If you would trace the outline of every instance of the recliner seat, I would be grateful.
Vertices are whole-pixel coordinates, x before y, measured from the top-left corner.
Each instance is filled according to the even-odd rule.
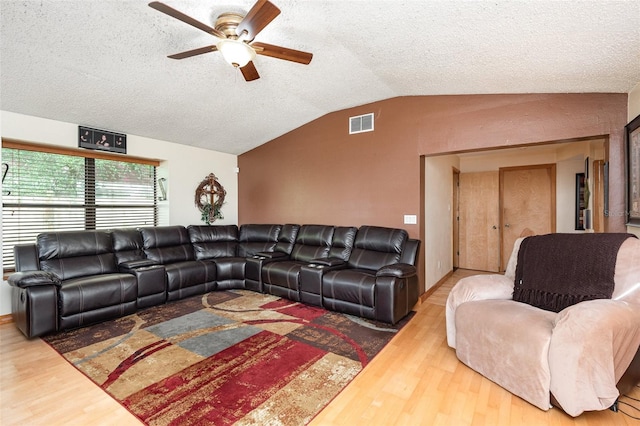
[[[135,277],[118,271],[109,233],[102,231],[66,232],[44,233],[38,236],[36,243],[40,270],[52,274],[59,282],[54,295],[58,309],[57,318],[58,324],[51,324],[50,330],[73,328],[100,321],[130,314],[136,312],[137,283]]]
[[[165,227],[144,227],[139,229],[143,240],[143,247],[146,257],[165,267],[167,282],[167,301],[175,300],[216,290],[216,268],[214,263],[201,260],[196,260],[193,246],[192,246],[187,229],[182,226],[167,226]]]
[[[346,268],[330,271],[325,274],[322,281],[322,295],[323,305],[328,309],[392,323],[396,323],[410,311],[418,300],[418,285],[415,267],[401,262],[403,250],[408,239],[406,230],[369,226],[362,226],[357,231],[353,250],[348,260]]]
[[[302,266],[312,262],[317,259],[324,259],[328,257],[335,229],[333,226],[313,225],[302,225],[298,233],[291,254],[287,260],[281,260],[265,263],[261,270],[264,292],[296,301],[300,301],[299,277]]]

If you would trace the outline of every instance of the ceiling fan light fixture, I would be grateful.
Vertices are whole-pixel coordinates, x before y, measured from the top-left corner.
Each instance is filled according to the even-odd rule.
[[[233,39],[224,39],[219,41],[216,47],[221,53],[226,62],[235,67],[243,67],[255,58],[256,53],[254,49],[246,43]]]

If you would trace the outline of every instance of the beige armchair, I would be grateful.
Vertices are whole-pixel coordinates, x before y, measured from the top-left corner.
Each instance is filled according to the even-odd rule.
[[[622,243],[615,258],[614,290],[611,298],[583,301],[563,309],[557,313],[512,300],[518,255],[523,238],[516,240],[505,274],[478,275],[462,279],[454,286],[447,300],[446,311],[447,338],[449,346],[455,349],[459,360],[509,391],[543,410],[548,410],[553,403],[574,417],[586,411],[607,409],[614,404],[625,386],[634,386],[639,380],[640,347],[640,239],[628,238]]]

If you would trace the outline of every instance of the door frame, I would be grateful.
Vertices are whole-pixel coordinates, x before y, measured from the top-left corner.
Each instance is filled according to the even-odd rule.
[[[453,234],[452,253],[453,259],[452,266],[454,271],[459,268],[460,250],[460,213],[459,209],[460,197],[460,170],[454,167],[453,170],[453,185],[452,208],[452,218]]]

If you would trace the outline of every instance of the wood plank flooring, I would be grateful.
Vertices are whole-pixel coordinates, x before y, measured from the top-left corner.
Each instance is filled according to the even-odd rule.
[[[462,277],[476,273],[472,271],[458,270],[421,305],[415,317],[342,392],[310,423],[314,426],[327,425],[573,425],[640,425],[639,421],[609,410],[586,413],[574,419],[555,408],[545,412],[512,395],[458,361],[453,350],[446,345],[444,306],[451,287]],[[11,324],[1,324],[0,329],[0,426],[23,425],[141,425],[137,419],[68,363],[40,339],[28,340]],[[622,410],[640,418],[640,411],[621,405]],[[640,388],[636,388],[630,396],[640,399]],[[622,398],[633,405],[640,407],[640,402]]]

